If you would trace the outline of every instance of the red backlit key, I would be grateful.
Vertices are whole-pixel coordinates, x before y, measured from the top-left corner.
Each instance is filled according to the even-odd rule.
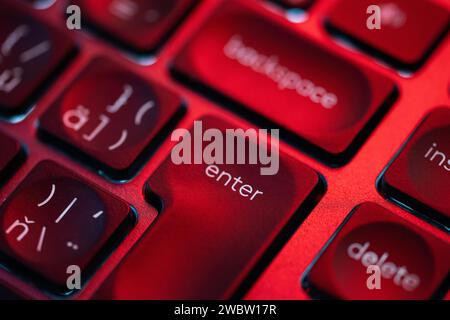
[[[132,49],[139,51],[149,51],[155,49],[163,40],[185,14],[196,0],[158,0],[154,1],[144,0],[79,0],[75,2],[80,5],[82,12],[93,25],[104,31],[109,35]]]
[[[389,166],[382,178],[382,189],[386,194],[427,215],[442,222],[448,227],[450,226],[450,108],[439,108],[430,113],[412,136],[393,163]]]
[[[210,299],[230,297],[282,229],[297,211],[302,219],[307,212],[298,208],[316,197],[321,185],[318,174],[309,168],[281,152],[278,173],[274,175],[261,175],[259,165],[227,164],[208,165],[204,164],[174,164],[170,155],[149,180],[146,193],[149,198],[158,197],[162,203],[162,211],[159,218],[149,232],[120,265],[97,294],[96,298],[108,299]],[[217,118],[203,118],[203,131],[209,128],[216,128],[222,131],[237,128],[236,124],[227,123]]]
[[[13,164],[13,160],[19,156],[21,148],[18,142],[0,132],[0,179],[7,175],[8,171]]]
[[[380,110],[386,99],[394,92],[394,84],[389,80],[361,67],[356,66],[309,41],[282,24],[284,20],[257,6],[252,8],[234,1],[229,1],[217,10],[209,20],[187,44],[175,61],[175,70],[184,77],[202,84],[258,114],[263,116],[318,147],[337,162],[343,162],[350,155],[354,140]]]
[[[377,1],[365,0],[339,0],[331,12],[329,18],[329,23],[332,28],[353,38],[357,41],[385,55],[396,63],[404,67],[416,68],[430,52],[433,47],[449,26],[450,16],[447,10],[428,0],[381,0]],[[375,4],[381,9],[380,20],[380,29],[371,29],[367,27],[367,20],[371,14],[366,13],[368,7]]]
[[[440,297],[446,290],[444,282],[449,273],[450,267],[450,244],[400,218],[391,212],[377,205],[370,203],[366,203],[357,207],[337,233],[312,267],[303,283],[314,293],[320,292],[334,298],[366,300],[378,299],[395,300],[420,300]],[[379,270],[367,272],[369,266],[377,266]]]
[[[5,1],[0,1],[0,113],[11,114],[21,112],[35,92],[70,52],[74,48],[71,41],[64,35],[31,16],[31,12],[20,10],[11,4],[7,5]]]
[[[56,164],[48,160],[39,164],[0,208],[0,252],[10,260],[21,265],[47,281],[54,289],[67,291],[66,283],[68,266],[75,265],[80,267],[84,279],[91,267],[93,259],[97,258],[111,237],[131,216],[130,208],[126,203],[103,191],[94,186],[88,184],[79,177]]]
[[[128,174],[133,165],[152,140],[169,121],[181,107],[181,101],[178,96],[167,90],[136,75],[110,60],[98,59],[90,63],[78,78],[47,111],[41,118],[41,128],[45,134],[50,135],[87,155],[111,174]]]

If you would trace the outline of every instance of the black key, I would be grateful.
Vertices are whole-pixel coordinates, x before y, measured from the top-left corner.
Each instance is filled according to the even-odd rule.
[[[47,285],[59,292],[67,292],[66,282],[68,277],[67,269],[70,265],[80,267],[82,279],[86,279],[86,273],[91,272],[93,260],[102,255],[102,251],[108,244],[114,234],[119,233],[118,229],[127,226],[126,222],[132,217],[130,207],[124,202],[88,183],[73,173],[50,161],[43,161],[35,168],[0,208],[0,224],[2,229],[0,233],[0,252],[5,258],[7,263],[28,270],[47,281]]]
[[[90,63],[78,78],[47,111],[41,118],[41,129],[48,135],[77,150],[81,151],[106,171],[112,175],[116,173],[127,173],[138,157],[180,108],[181,104],[179,97],[171,92],[136,75],[111,61],[103,59],[99,59]]]
[[[0,132],[0,179],[4,178],[9,172],[11,168],[14,164],[14,160],[20,155],[20,150],[21,150],[20,146],[18,142]]]
[[[313,1],[314,0],[274,0],[277,2],[287,7],[288,8],[301,8],[303,9],[308,7],[312,5]]]
[[[21,112],[36,91],[62,61],[72,50],[74,46],[67,36],[57,31],[41,21],[34,18],[30,12],[1,0],[0,5],[0,112],[7,115]]]
[[[149,51],[155,49],[164,39],[182,18],[190,8],[194,4],[196,0],[161,0],[157,1],[139,0],[77,0],[75,3],[79,5],[86,18],[91,24],[119,42],[136,51]]]
[[[10,301],[19,300],[23,300],[23,298],[22,298],[7,288],[1,285],[0,286],[0,301]]]

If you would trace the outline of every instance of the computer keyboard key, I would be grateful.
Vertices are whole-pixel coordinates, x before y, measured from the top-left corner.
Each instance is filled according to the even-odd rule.
[[[111,175],[120,174],[126,174],[150,143],[181,107],[181,100],[176,94],[129,71],[118,64],[106,59],[100,58],[91,62],[82,73],[43,115],[40,121],[40,127],[45,137],[49,136],[62,142],[74,151],[81,151]]]
[[[8,115],[23,112],[35,92],[57,67],[72,51],[74,47],[69,37],[49,26],[40,19],[34,18],[30,11],[23,9],[19,9],[19,5],[13,5],[11,1],[0,1],[0,113]]]
[[[174,63],[175,74],[185,79],[196,82],[268,119],[277,125],[292,132],[317,147],[335,162],[344,162],[352,151],[356,139],[375,116],[385,111],[385,101],[396,91],[392,81],[363,67],[355,65],[319,46],[297,33],[281,18],[272,14],[261,7],[234,1],[229,1],[218,9],[180,52]]]
[[[439,298],[446,291],[445,282],[449,274],[450,266],[450,256],[449,243],[399,217],[381,206],[371,203],[364,203],[356,208],[343,225],[333,237],[331,241],[313,264],[302,283],[314,294],[320,293],[333,298],[353,300],[418,300]]]
[[[23,298],[19,296],[15,293],[10,290],[10,289],[5,287],[0,284],[0,301],[11,301],[24,300]]]
[[[197,0],[159,0],[155,1],[141,0],[76,0],[87,20],[93,25],[121,43],[137,51],[150,51],[159,46],[164,39],[177,24],[195,2]]]
[[[415,68],[421,63],[442,35],[448,30],[450,21],[450,12],[432,1],[426,0],[383,0],[374,2],[370,0],[339,0],[331,11],[328,20],[330,27],[354,39],[358,42],[384,55],[402,67]],[[380,29],[373,29],[369,16],[374,15],[374,10],[368,15],[367,10],[372,5],[377,5],[380,9]],[[367,22],[371,26],[369,29]]]
[[[10,168],[14,165],[14,161],[20,154],[21,148],[19,143],[13,139],[6,135],[1,132],[0,133],[0,179],[7,175]]]
[[[159,218],[140,242],[117,268],[94,297],[101,299],[210,299],[230,297],[259,260],[283,228],[294,216],[303,219],[307,213],[305,207],[311,200],[316,201],[322,188],[318,173],[281,152],[278,173],[274,175],[261,175],[261,165],[239,164],[219,164],[215,165],[197,164],[174,164],[170,155],[149,179],[146,188],[147,197],[152,201],[160,199],[162,208]],[[223,132],[227,129],[236,129],[237,125],[218,118],[201,118],[203,131],[215,128]]]
[[[314,1],[312,0],[274,0],[277,2],[287,7],[288,8],[306,8],[310,6]]]
[[[38,164],[0,208],[0,223],[1,227],[0,238],[0,252],[2,256],[2,263],[11,266],[10,270],[16,270],[15,266],[18,265],[33,273],[26,272],[27,276],[34,274],[47,281],[47,285],[55,290],[67,292],[66,281],[68,277],[67,270],[68,266],[79,266],[83,280],[86,279],[92,267],[92,262],[101,255],[102,251],[112,237],[132,217],[130,207],[124,202],[86,182],[80,177],[51,161],[45,161]]]
[[[448,227],[450,227],[450,137],[450,108],[438,108],[429,114],[410,138],[399,154],[383,175],[381,182],[382,191],[387,195],[407,205],[432,218],[442,222]]]

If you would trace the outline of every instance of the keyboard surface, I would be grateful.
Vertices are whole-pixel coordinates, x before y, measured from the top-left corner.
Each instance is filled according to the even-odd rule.
[[[81,8],[82,30],[67,30],[67,1],[0,0],[0,299],[215,299],[228,298],[261,299],[449,299],[450,245],[449,201],[450,143],[450,2],[443,0],[378,0],[385,13],[382,31],[366,29],[368,0],[178,0],[149,2],[136,0],[73,0]],[[254,167],[243,165],[175,165],[170,158],[174,143],[169,138],[176,127],[191,130],[199,119],[205,128],[280,128],[280,172],[273,177],[260,175]],[[385,291],[372,293],[365,288],[366,266],[380,263]],[[85,273],[80,291],[65,290],[65,266],[71,264],[79,265]]]

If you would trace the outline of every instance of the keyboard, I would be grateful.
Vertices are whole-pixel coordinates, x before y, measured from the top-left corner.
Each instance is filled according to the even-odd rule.
[[[408,300],[449,299],[450,276],[450,2],[443,0],[87,0],[0,0],[0,299],[75,300],[214,300],[218,299],[283,300],[336,299],[357,300]],[[250,143],[265,140],[272,156],[278,150],[276,163],[266,160],[262,168],[233,148],[209,150],[211,162],[203,162],[195,139],[199,135],[203,142],[218,142],[230,129]],[[186,155],[175,142],[188,135],[195,154]],[[174,161],[176,153],[188,163]],[[266,135],[278,129],[279,138]],[[257,138],[245,133],[258,132]]]

